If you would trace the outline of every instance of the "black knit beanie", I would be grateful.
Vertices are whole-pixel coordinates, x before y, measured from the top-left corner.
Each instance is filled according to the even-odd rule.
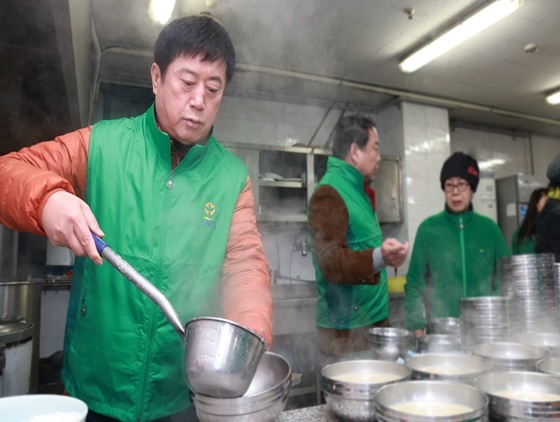
[[[479,182],[479,169],[477,161],[470,156],[461,152],[457,152],[453,154],[445,161],[441,171],[440,177],[441,187],[444,191],[444,185],[446,180],[452,177],[458,177],[466,180],[470,185],[473,191],[475,193]]]

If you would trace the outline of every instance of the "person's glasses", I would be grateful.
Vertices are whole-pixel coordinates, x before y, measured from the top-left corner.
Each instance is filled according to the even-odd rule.
[[[464,192],[467,188],[469,184],[463,181],[456,184],[450,183],[452,182],[446,182],[444,185],[445,192],[452,193],[456,187],[459,192]]]

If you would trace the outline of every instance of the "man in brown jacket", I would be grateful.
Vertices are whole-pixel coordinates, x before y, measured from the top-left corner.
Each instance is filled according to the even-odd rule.
[[[403,244],[395,239],[383,239],[372,199],[369,183],[374,179],[381,157],[379,151],[379,138],[373,122],[365,117],[353,115],[343,118],[337,125],[333,147],[333,156],[328,158],[327,169],[309,203],[308,218],[318,292],[317,317],[317,341],[319,350],[328,356],[334,357],[353,352],[361,352],[368,349],[365,333],[367,329],[376,326],[387,326],[389,314],[386,264],[397,268],[404,262],[408,249],[408,242]]]

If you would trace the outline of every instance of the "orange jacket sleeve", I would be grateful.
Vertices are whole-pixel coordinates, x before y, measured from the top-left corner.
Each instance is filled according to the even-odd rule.
[[[227,253],[223,269],[222,293],[224,318],[226,318],[248,327],[263,337],[269,347],[272,342],[272,301],[270,291],[270,278],[268,272],[268,262],[266,258],[259,233],[257,229],[251,181],[248,176],[246,186],[239,196],[234,213],[227,246]]]
[[[62,190],[75,194],[83,199],[85,191],[87,168],[87,160],[91,129],[88,127],[56,138],[54,141],[43,142],[10,154],[0,157],[0,223],[15,230],[29,232],[38,235],[45,235],[41,222],[42,210],[46,201],[53,193]]]

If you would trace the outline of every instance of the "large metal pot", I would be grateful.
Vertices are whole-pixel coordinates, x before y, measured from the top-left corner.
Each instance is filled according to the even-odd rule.
[[[38,279],[33,280],[15,281],[4,281],[0,282],[0,316],[20,316],[32,323],[35,328],[32,349],[31,374],[29,389],[29,393],[36,393],[38,389],[39,379],[40,344],[41,318],[41,296],[43,281]]]
[[[560,416],[560,378],[548,374],[524,371],[498,371],[484,374],[475,379],[474,386],[489,397],[489,415],[495,420],[520,421],[539,421],[551,419],[558,420]]]
[[[246,393],[250,386],[260,361],[267,348],[264,339],[246,327],[226,319],[209,317],[193,319],[186,324],[184,328],[175,309],[162,293],[98,237],[93,235],[99,253],[157,305],[184,341],[185,352],[184,365],[184,375],[187,382],[194,392],[217,398],[230,398],[239,397]]]
[[[3,375],[4,380],[3,389],[3,396],[10,396],[28,394],[30,390],[34,328],[33,324],[18,316],[0,316],[0,348],[5,355],[6,361],[6,366]]]
[[[375,396],[375,408],[378,422],[430,422],[434,421],[461,422],[487,421],[488,407],[488,398],[474,387],[459,383],[439,381],[407,381],[399,383],[391,384],[381,388]],[[412,412],[404,407],[417,407],[417,412]]]
[[[404,364],[412,370],[412,380],[431,380],[452,381],[472,385],[475,378],[491,370],[493,364],[487,359],[477,356],[462,354],[424,354],[408,358]]]
[[[374,396],[377,391],[384,385],[410,379],[411,370],[400,363],[377,360],[352,360],[338,362],[325,366],[321,371],[321,384],[327,405],[336,415],[344,420],[363,422],[374,420],[375,414]]]

